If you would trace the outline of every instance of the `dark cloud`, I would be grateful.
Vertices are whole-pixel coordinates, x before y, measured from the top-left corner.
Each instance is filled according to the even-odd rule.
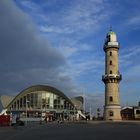
[[[70,77],[61,73],[65,72],[63,70],[66,65],[65,59],[62,54],[55,49],[50,47],[45,39],[41,38],[35,26],[27,15],[19,9],[17,7],[13,1],[4,0],[0,0],[0,66],[0,80],[0,94],[15,94],[25,88],[31,85],[36,84],[50,84],[64,91],[68,94],[74,91],[75,86],[72,81]]]

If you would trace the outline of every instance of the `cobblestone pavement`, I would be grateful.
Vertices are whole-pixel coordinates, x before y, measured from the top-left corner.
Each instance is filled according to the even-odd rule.
[[[116,123],[96,122],[92,122],[88,123],[84,122],[80,122],[76,123],[64,123],[60,124],[56,123],[51,123],[45,124],[45,123],[41,125],[39,123],[35,123],[29,124],[26,126],[14,128],[15,127],[0,127],[0,140],[126,140],[139,139],[140,127],[140,123],[134,122]]]

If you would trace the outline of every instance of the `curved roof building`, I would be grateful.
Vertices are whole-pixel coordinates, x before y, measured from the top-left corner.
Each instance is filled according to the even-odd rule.
[[[13,100],[9,102],[8,98],[2,98],[2,103],[4,103],[3,107],[6,109],[7,109],[7,113],[20,114],[20,117],[24,117],[25,115],[25,114],[29,117],[36,117],[43,116],[40,114],[47,113],[63,114],[65,113],[70,114],[74,114],[74,110],[76,110],[75,106],[74,105],[70,99],[63,93],[57,89],[53,87],[46,85],[37,85],[27,88],[19,93]]]

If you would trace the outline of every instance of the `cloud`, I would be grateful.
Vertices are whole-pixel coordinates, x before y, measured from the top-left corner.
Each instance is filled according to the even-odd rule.
[[[120,73],[122,74],[122,80],[120,84],[120,93],[122,105],[127,105],[125,104],[133,105],[137,105],[139,95],[139,91],[140,75],[139,76],[140,66],[139,61],[140,51],[139,46],[133,46],[129,47],[128,45],[128,48],[124,48],[121,52],[120,57],[120,65],[121,69]]]
[[[121,51],[120,58],[121,69],[123,70],[124,76],[125,79],[123,80],[127,83],[132,83],[130,84],[138,82],[140,78],[139,77],[138,79],[140,66],[139,63],[140,47],[138,46],[130,46],[132,47],[125,48]],[[128,68],[129,66],[129,70]],[[133,82],[130,82],[131,81]]]
[[[94,50],[93,46],[92,46],[89,44],[80,42],[78,39],[66,38],[68,37],[63,37],[63,39],[64,40],[60,41],[61,42],[57,44],[58,49],[60,50],[69,61],[73,59],[74,60],[76,61],[78,58],[76,60],[75,57],[76,57],[83,53],[88,52],[90,52]]]
[[[136,25],[135,26],[140,24],[140,15],[139,14],[134,16],[130,18],[129,17],[128,24],[132,25]]]
[[[68,72],[75,76],[75,78],[81,76],[82,74],[83,78],[85,74],[85,76],[89,76],[87,74],[95,73],[98,72],[99,68],[102,66],[102,62],[100,60],[96,60],[90,59],[92,60],[87,60],[79,62],[80,61],[71,64],[70,72]]]
[[[138,11],[136,6],[135,10],[131,10],[133,11],[126,17],[125,22],[125,26],[128,25],[126,26],[131,27],[131,29],[136,30],[138,30],[140,27],[139,28],[140,23],[140,19],[139,10]],[[130,28],[128,29],[130,30]]]
[[[80,30],[84,31],[88,30],[89,32],[89,29],[93,28],[94,25],[94,30],[98,25],[98,23],[106,17],[106,13],[104,12],[105,13],[100,12],[104,9],[103,2],[102,0],[99,1],[95,0],[88,0],[88,2],[86,1],[82,1],[76,0],[68,9],[65,13],[63,19],[66,24],[67,25],[72,26],[70,27],[75,29],[75,31]]]
[[[16,6],[14,2],[10,1],[1,0],[0,3],[0,51],[0,65],[1,63],[0,72],[1,77],[0,86],[0,94],[15,94],[19,92],[23,89],[31,85],[36,84],[48,84],[54,86],[69,95],[73,95],[75,90],[76,92],[76,87],[72,79],[67,75],[63,75],[64,69],[67,65],[64,56],[60,53],[58,49],[55,49],[48,45],[46,39],[40,37],[39,33],[36,29],[36,25],[34,25],[29,16],[23,12]]]
[[[125,73],[124,77],[124,81],[125,83],[131,85],[129,86],[133,86],[133,88],[136,88],[138,82],[139,84],[140,82],[140,77],[139,73],[140,69],[140,65],[134,65],[134,66],[128,69]]]
[[[18,1],[18,4],[22,6],[24,10],[24,11],[28,12],[36,23],[38,24],[38,29],[44,33],[55,33],[62,34],[60,33],[69,34],[78,33],[78,31],[86,32],[90,32],[91,28],[93,33],[93,26],[94,28],[94,33],[98,27],[99,29],[99,25],[102,24],[103,20],[107,20],[109,16],[108,17],[109,14],[106,9],[106,5],[103,0],[90,0],[86,1],[82,0],[73,0],[69,2],[65,2],[61,0],[62,1],[56,2],[58,1],[51,1],[51,3],[48,1],[42,1],[38,3],[31,1]],[[51,5],[52,9],[49,9]],[[47,10],[42,10],[42,9],[46,9]],[[55,9],[52,8],[56,7],[55,8]]]
[[[39,28],[41,32],[46,33],[57,33],[62,34],[60,33],[68,34],[73,32],[73,31],[66,27],[62,27],[52,26],[46,26],[48,25],[44,26],[42,24]]]
[[[40,10],[40,6],[37,4],[31,1],[27,0],[22,0],[21,3],[21,5],[25,7],[30,10],[35,11],[36,11]]]
[[[129,66],[134,65],[138,63],[139,63],[139,59],[138,58],[140,54],[140,47],[138,46],[131,46],[127,48],[124,48],[120,53],[120,63],[122,68],[125,68]]]
[[[68,58],[75,54],[77,52],[77,48],[66,46],[62,46],[60,49],[60,51],[63,51],[66,58]]]

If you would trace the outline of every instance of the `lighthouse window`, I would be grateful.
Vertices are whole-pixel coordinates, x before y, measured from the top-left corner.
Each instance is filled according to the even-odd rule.
[[[112,71],[110,71],[110,74],[112,74]]]
[[[113,97],[111,95],[109,98],[110,103],[111,102],[113,101]]]
[[[108,42],[112,41],[111,40],[110,34],[108,37]]]
[[[112,56],[112,52],[110,52],[110,56]]]
[[[109,116],[114,116],[114,115],[113,111],[110,111],[109,114]]]
[[[110,61],[110,65],[112,65],[112,61]]]

